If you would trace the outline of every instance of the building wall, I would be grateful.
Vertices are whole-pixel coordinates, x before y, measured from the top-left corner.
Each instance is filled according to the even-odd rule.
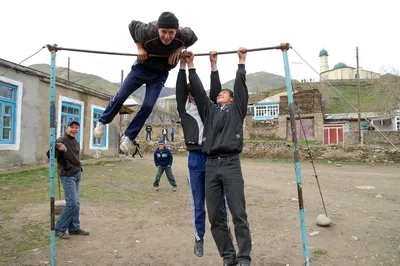
[[[355,79],[356,77],[357,69],[348,67],[346,68],[333,69],[321,74],[325,79],[332,80],[344,80]],[[380,77],[380,73],[375,73],[371,71],[360,69],[359,68],[360,75],[360,79],[376,79]]]
[[[49,147],[49,129],[50,125],[49,102],[49,85],[48,80],[36,76],[30,75],[20,72],[10,71],[4,77],[23,83],[23,91],[21,107],[21,119],[20,144],[18,150],[5,150],[0,144],[0,167],[4,168],[26,164],[37,164],[47,162],[46,152]],[[83,102],[81,113],[83,110],[83,119],[81,123],[82,126],[80,130],[82,138],[82,155],[93,156],[97,151],[90,148],[92,126],[91,125],[92,107],[94,105],[105,108],[108,104],[108,100],[71,89],[65,85],[57,84],[55,104],[56,112],[56,135],[57,131],[59,112],[59,102],[60,96],[66,97]],[[117,148],[119,121],[119,116],[117,115],[113,122],[109,124],[108,139],[108,150],[101,150],[101,156],[114,156],[117,152]],[[0,72],[7,70],[0,66]]]

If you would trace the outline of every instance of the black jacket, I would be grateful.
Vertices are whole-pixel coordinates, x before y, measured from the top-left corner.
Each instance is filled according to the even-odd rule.
[[[215,105],[206,94],[199,78],[194,69],[189,69],[189,78],[195,100],[199,110],[200,116],[202,116],[204,121],[204,127],[203,150],[206,153],[207,157],[219,157],[229,156],[241,153],[243,148],[243,122],[246,116],[248,100],[248,91],[246,83],[246,72],[244,64],[240,64],[239,63],[234,85],[234,102],[221,108]]]
[[[56,141],[56,146],[55,155],[57,159],[58,167],[58,172],[60,176],[72,176],[76,174],[80,171],[82,171],[81,163],[80,158],[80,145],[78,141],[74,138],[65,133],[63,136],[59,137]],[[62,144],[64,144],[68,151],[64,152],[58,151],[58,147]],[[47,157],[49,157],[49,151],[47,151]]]
[[[149,133],[152,132],[152,126],[151,125],[147,125],[145,129],[147,133],[148,131]]]
[[[139,21],[132,21],[129,25],[129,30],[132,37],[135,43],[141,43],[146,50],[148,54],[163,55],[170,55],[176,50],[181,47],[187,48],[194,44],[198,39],[194,32],[188,27],[182,28],[177,29],[176,35],[174,40],[168,45],[164,45],[159,38],[158,29],[155,21],[147,24]],[[157,69],[163,72],[166,72],[176,67],[176,65],[168,65],[168,57],[157,58],[155,57],[150,57],[141,63],[147,66]]]
[[[191,103],[188,96],[188,88],[187,84],[186,71],[180,68],[178,75],[176,86],[176,93],[177,109],[180,117],[184,135],[185,143],[188,151],[201,151],[201,146],[203,137],[203,133],[204,129],[203,121],[200,116],[196,105]],[[221,89],[221,84],[218,71],[212,71],[211,74],[210,99],[214,102],[216,102],[217,97]],[[197,86],[194,83],[193,86]]]

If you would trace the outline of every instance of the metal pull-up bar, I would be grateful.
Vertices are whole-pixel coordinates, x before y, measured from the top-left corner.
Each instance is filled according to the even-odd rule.
[[[137,54],[89,50],[70,48],[59,47],[55,44],[46,46],[51,53],[50,82],[50,137],[49,141],[50,145],[50,186],[51,238],[51,265],[54,266],[56,261],[55,256],[55,234],[54,191],[55,149],[55,118],[56,74],[56,57],[57,51],[67,51],[88,53],[125,56],[138,56]],[[302,186],[302,180],[300,164],[299,146],[298,143],[295,117],[292,85],[287,51],[292,47],[287,43],[282,43],[278,46],[250,49],[246,49],[246,52],[250,52],[270,50],[281,50],[283,54],[283,58],[286,80],[286,84],[288,95],[288,104],[291,124],[292,138],[294,146],[293,152],[298,196],[300,216],[300,220],[302,241],[304,261],[305,266],[309,266],[309,259],[304,210]],[[237,53],[237,50],[233,51],[229,51],[217,52],[217,54],[233,54]],[[148,57],[168,57],[168,55],[159,55],[149,54]],[[207,56],[211,53],[196,53],[195,56]]]
[[[59,47],[55,44],[53,45],[47,45],[47,47],[50,52],[65,51],[79,52],[86,53],[102,54],[109,55],[131,56],[138,56],[138,54],[130,53],[113,52],[105,51],[90,50],[71,48]],[[252,52],[270,50],[289,50],[290,46],[289,43],[282,43],[281,45],[269,47],[256,48],[250,49],[246,49],[246,52]],[[225,54],[233,54],[237,53],[237,50],[233,50],[231,51],[226,51],[218,52],[216,53],[220,55]],[[161,58],[168,57],[168,55],[162,55],[150,54],[147,56],[152,57],[157,57]],[[207,56],[211,54],[209,53],[196,53],[193,55],[198,56]]]

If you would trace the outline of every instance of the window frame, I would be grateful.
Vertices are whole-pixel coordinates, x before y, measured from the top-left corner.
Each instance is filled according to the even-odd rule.
[[[0,150],[20,150],[21,134],[22,105],[23,87],[23,83],[0,75],[0,83],[8,87],[13,87],[13,100],[6,98],[1,97],[3,103],[6,103],[6,105],[12,105],[12,111],[11,118],[11,125],[12,139],[4,141],[0,139]],[[1,109],[2,107],[1,113],[3,114],[5,107],[2,103]],[[2,118],[0,123],[3,123]]]
[[[57,129],[57,138],[61,136],[61,126],[62,108],[63,102],[81,106],[80,107],[80,120],[79,137],[78,141],[79,141],[81,150],[83,149],[83,145],[84,125],[84,102],[79,100],[60,95],[58,99],[58,108]]]
[[[97,146],[93,144],[94,134],[93,136],[94,128],[94,115],[96,111],[104,112],[105,108],[100,106],[95,105],[91,105],[91,117],[90,136],[90,140],[89,149],[92,150],[108,150],[109,142],[109,124],[105,125],[105,130],[104,134],[105,144],[104,146]]]

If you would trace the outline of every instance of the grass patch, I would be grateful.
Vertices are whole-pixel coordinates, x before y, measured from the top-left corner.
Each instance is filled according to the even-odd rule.
[[[323,249],[315,249],[313,252],[313,254],[318,256],[322,255],[327,254],[327,250]]]

